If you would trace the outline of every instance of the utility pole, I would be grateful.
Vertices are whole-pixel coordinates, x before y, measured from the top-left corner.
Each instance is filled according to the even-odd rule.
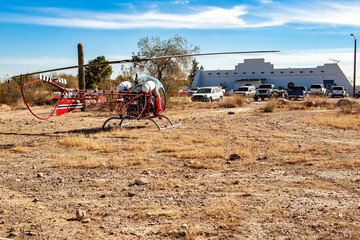
[[[353,84],[353,96],[355,99],[356,93],[356,54],[357,44],[357,40],[354,34],[352,34],[350,35],[354,37],[354,69]]]

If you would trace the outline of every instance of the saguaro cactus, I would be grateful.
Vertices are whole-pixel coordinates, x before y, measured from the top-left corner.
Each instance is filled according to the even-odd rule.
[[[78,68],[78,74],[79,86],[79,90],[80,90],[84,91],[85,89],[86,84],[85,83],[85,73],[84,68]],[[82,43],[79,43],[77,47],[78,47],[78,65],[84,65],[84,56],[83,47]]]
[[[78,72],[79,90],[81,91],[85,91],[86,86],[85,79],[85,72],[83,67],[79,68],[78,67]],[[82,43],[79,43],[77,47],[78,47],[78,65],[84,65],[84,56],[83,47]],[[83,107],[81,110],[81,111],[85,111],[85,103],[82,104],[84,105]]]

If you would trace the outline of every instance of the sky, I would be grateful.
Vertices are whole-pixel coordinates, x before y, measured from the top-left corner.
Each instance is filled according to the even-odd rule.
[[[217,0],[167,0],[161,1],[127,0],[72,0],[0,0],[0,80],[14,75],[54,68],[77,65],[77,44],[82,43],[84,47],[85,62],[103,55],[110,61],[129,59],[133,53],[138,51],[137,43],[140,38],[158,36],[164,41],[178,34],[186,38],[190,44],[199,46],[201,53],[213,52],[238,51],[280,50],[280,53],[212,56],[196,57],[197,61],[207,70],[225,69],[230,70],[245,59],[252,58],[263,58],[278,68],[316,67],[328,63],[334,63],[332,59],[340,61],[339,65],[348,78],[353,79],[354,49],[354,37],[349,34],[354,33],[356,38],[360,37],[360,1],[349,0],[339,1],[331,0],[325,1],[311,0],[257,0],[253,1]],[[113,66],[115,78],[120,72],[120,66]],[[64,72],[76,74],[75,70]],[[357,84],[360,80],[357,76]]]

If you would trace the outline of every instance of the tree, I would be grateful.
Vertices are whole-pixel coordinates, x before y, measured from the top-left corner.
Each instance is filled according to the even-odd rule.
[[[85,67],[85,72],[86,88],[95,88],[95,87],[105,83],[106,81],[110,79],[110,75],[111,76],[113,71],[111,66],[109,65],[100,65],[102,66],[97,66]],[[92,60],[88,61],[88,64],[108,62],[105,58],[104,56],[98,56],[98,57]]]
[[[192,59],[191,57],[183,57],[181,58],[168,58],[164,59],[154,60],[147,62],[147,66],[146,71],[151,75],[160,80],[163,84],[165,89],[168,93],[172,93],[176,92],[178,87],[183,84],[185,79],[187,82],[188,69]],[[155,57],[177,55],[181,55],[195,53],[199,51],[199,47],[197,46],[189,45],[187,40],[179,35],[175,35],[174,37],[167,40],[161,40],[159,36],[148,38],[141,38],[138,43],[139,48],[141,57],[150,58]]]
[[[189,85],[191,86],[194,80],[197,70],[203,70],[204,68],[201,64],[200,69],[198,65],[200,63],[198,62],[197,62],[195,58],[193,58],[192,63],[192,69],[191,67],[190,73],[188,77],[189,81]]]

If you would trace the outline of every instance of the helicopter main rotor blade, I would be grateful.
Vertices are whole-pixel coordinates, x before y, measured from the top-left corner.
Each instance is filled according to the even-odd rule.
[[[72,69],[86,67],[98,66],[114,64],[129,63],[135,62],[131,59],[129,60],[124,60],[107,62],[95,63],[82,65],[78,65],[66,67],[53,69],[41,71],[31,73],[23,74],[15,76],[13,77],[18,77],[31,75],[45,73],[57,71]]]
[[[19,77],[32,75],[57,71],[72,69],[79,68],[97,66],[126,63],[134,63],[146,61],[156,60],[170,58],[178,58],[182,57],[199,56],[220,55],[235,54],[239,54],[258,53],[262,53],[281,52],[278,50],[273,50],[271,51],[255,51],[233,52],[226,52],[206,53],[190,54],[178,55],[166,56],[147,58],[141,58],[137,56],[133,56],[133,58],[131,59],[122,60],[105,62],[88,64],[82,65],[78,65],[66,67],[47,70],[30,73],[18,75],[13,77]]]
[[[259,53],[266,53],[277,52],[281,52],[278,50],[272,50],[270,51],[254,51],[236,52],[224,52],[206,53],[190,54],[178,55],[166,56],[156,57],[145,59],[148,60],[154,60],[168,58],[177,58],[182,57],[199,56],[217,55],[238,54]]]

